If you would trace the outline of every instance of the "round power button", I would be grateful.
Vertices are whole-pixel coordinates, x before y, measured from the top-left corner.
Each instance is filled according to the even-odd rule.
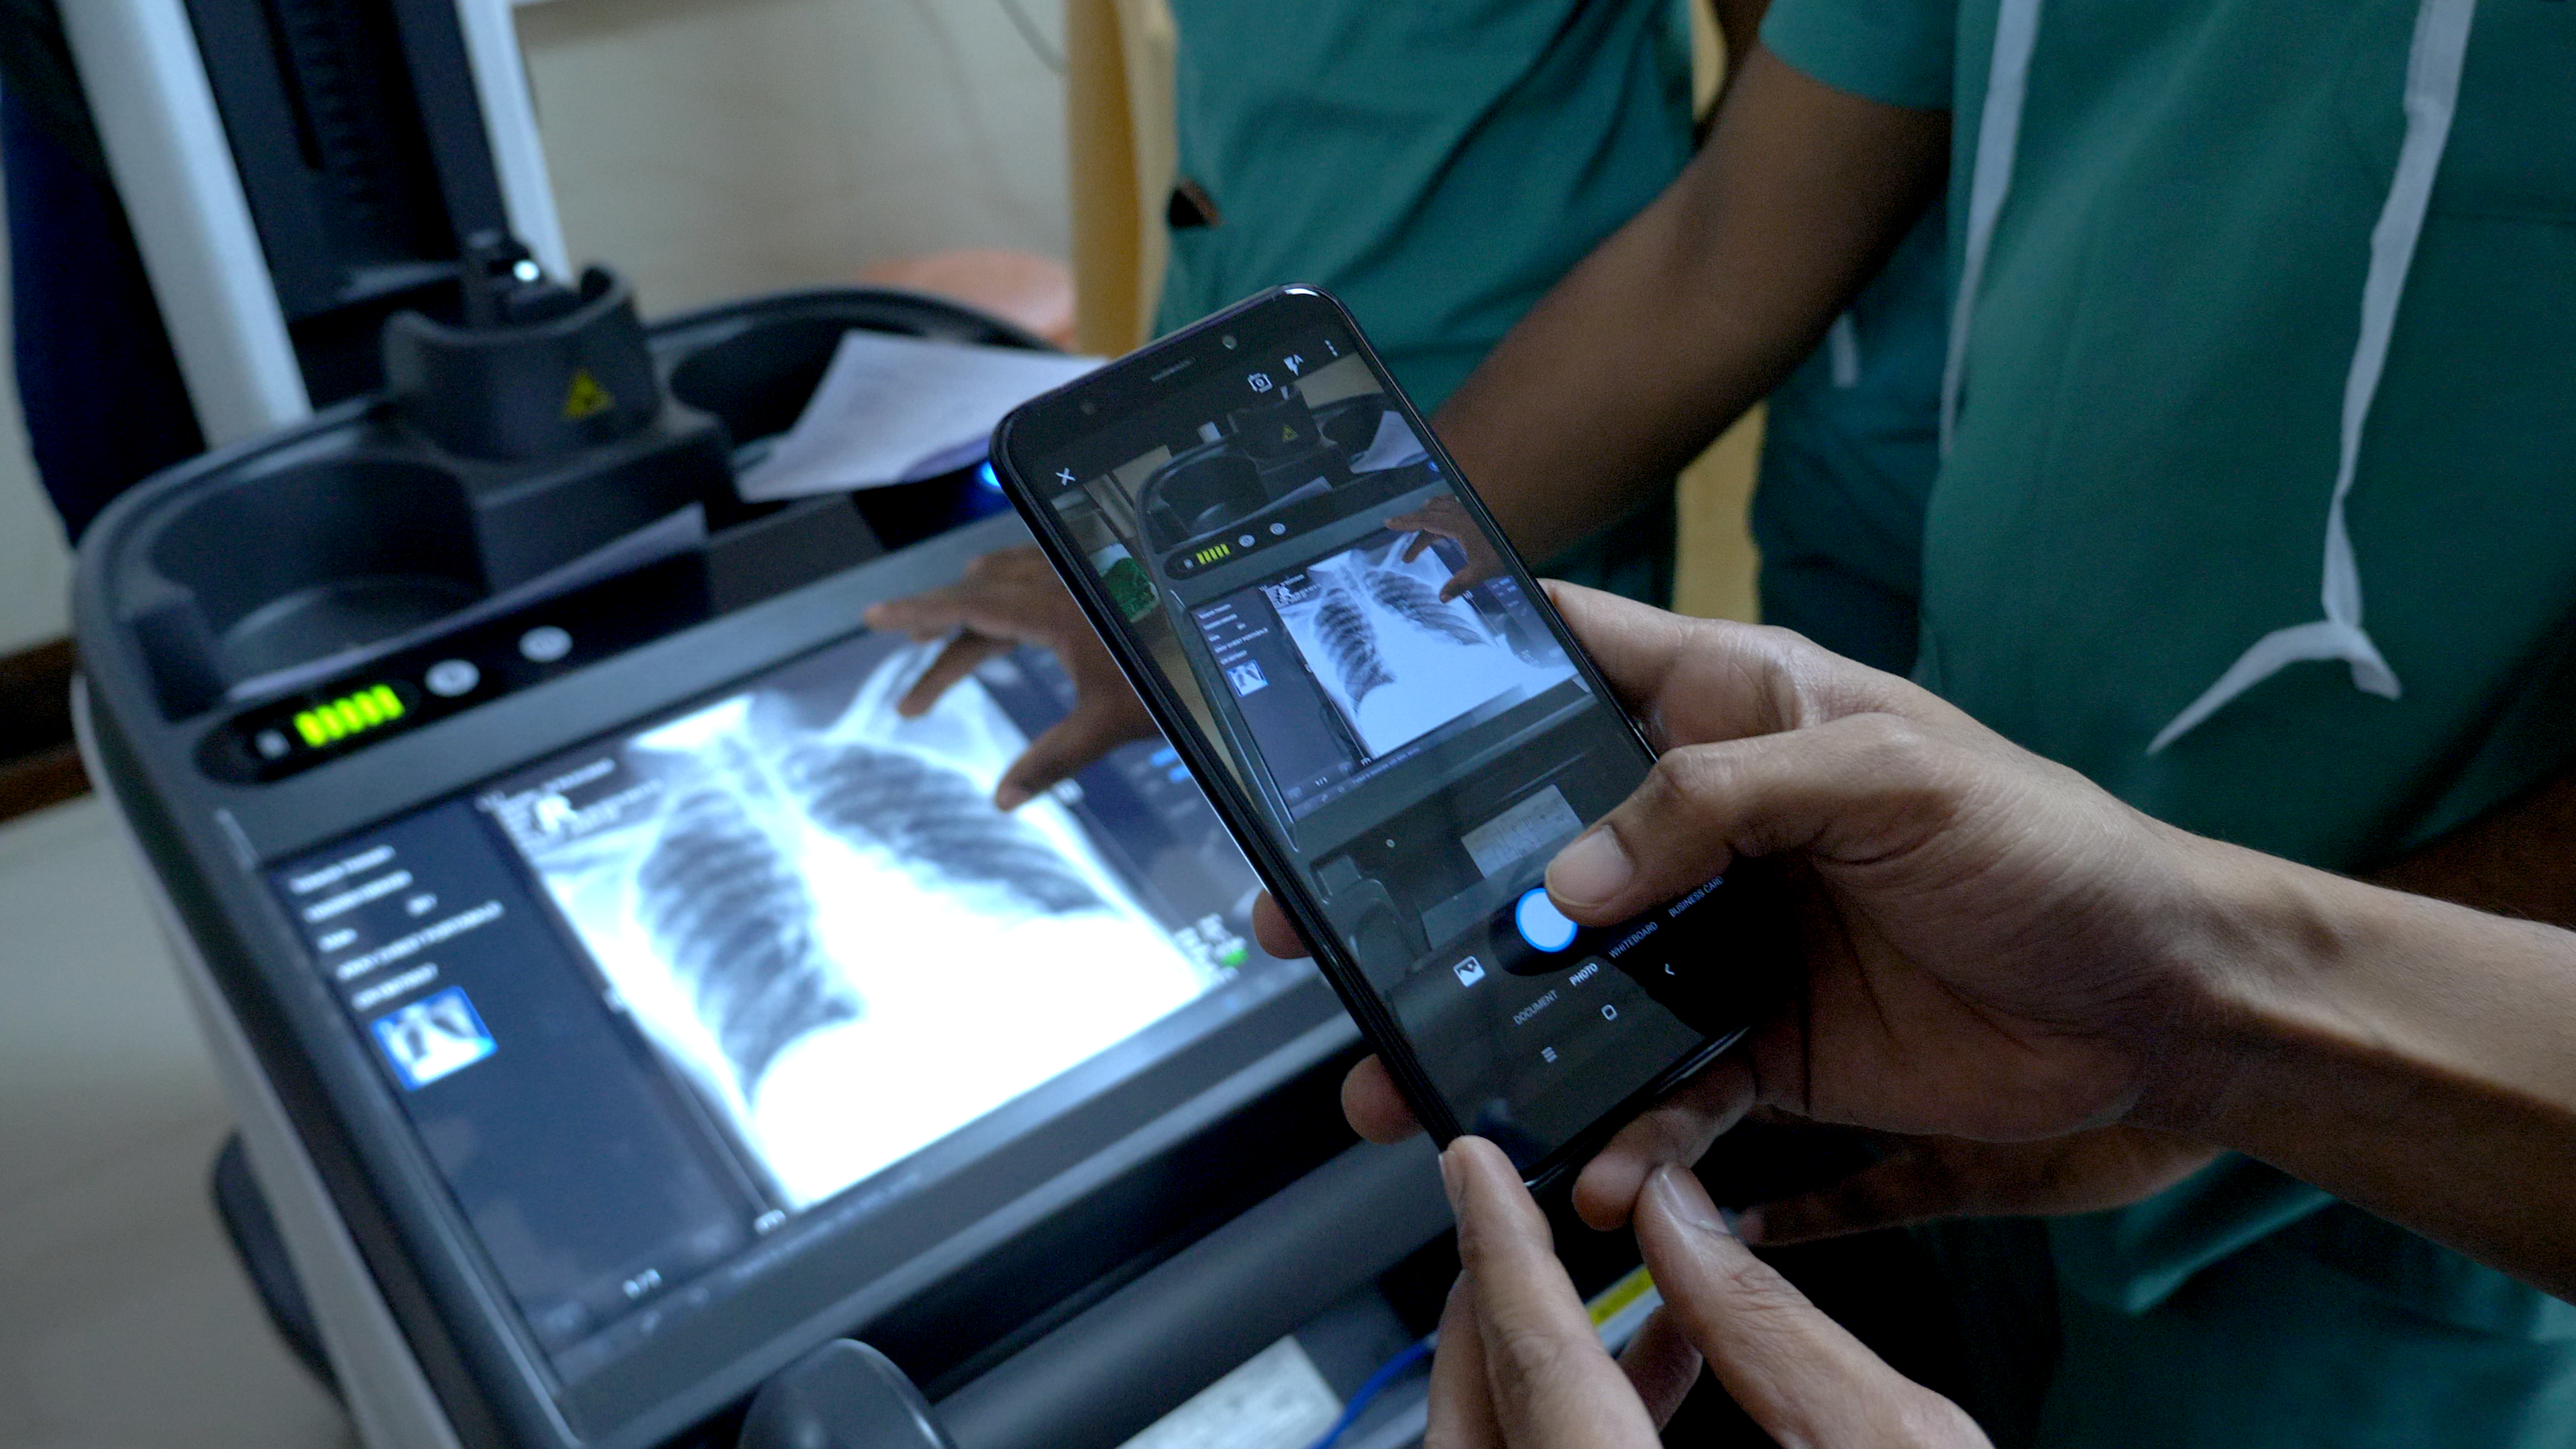
[[[561,660],[571,651],[573,642],[570,635],[560,627],[548,625],[530,629],[519,639],[519,649],[523,656],[532,662],[543,664]]]
[[[430,693],[445,698],[457,697],[473,690],[479,682],[479,669],[470,660],[451,658],[434,663],[426,672],[423,683]]]

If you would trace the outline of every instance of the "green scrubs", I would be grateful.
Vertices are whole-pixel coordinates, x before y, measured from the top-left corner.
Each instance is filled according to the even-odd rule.
[[[1175,0],[1178,170],[1214,203],[1212,224],[1174,227],[1156,327],[1166,332],[1269,286],[1302,281],[1326,287],[1351,308],[1411,399],[1433,412],[1531,306],[1602,240],[1651,202],[1688,162],[1692,144],[1688,16],[1675,0],[1450,0],[1318,0],[1286,5],[1223,0]],[[1555,562],[1550,571],[1657,601],[1669,597],[1673,530],[1668,500]]]
[[[2320,555],[2369,257],[2402,142],[2414,0],[2057,0],[2039,22],[2011,181],[1975,298],[1957,432],[1927,508],[1919,677],[2005,733],[2184,827],[2338,870],[2367,870],[2576,765],[2576,89],[2576,7],[2565,0],[2480,0],[2470,34],[2456,112],[2357,457],[2347,516],[2370,636],[2403,687],[2394,700],[2360,691],[2343,663],[2296,663],[2255,685],[2157,754],[2147,746],[2261,636],[2319,617]],[[2257,1165],[2232,1158],[2139,1207],[2052,1223],[2065,1349],[2041,1437],[2058,1444],[2576,1444],[2576,1311]],[[1789,63],[1842,90],[1955,115],[1951,256],[1959,255],[1996,28],[1998,0],[1777,0],[1764,39]]]
[[[1762,622],[1788,627],[1845,656],[1893,673],[1908,673],[1917,655],[1924,509],[1938,467],[1937,412],[1947,326],[1943,208],[1936,206],[1912,230],[1816,351],[1768,399],[1760,468],[1749,520],[1760,558],[1758,581]]]
[[[1691,148],[1689,32],[1676,0],[1447,0],[1426,4],[1325,0],[1285,5],[1222,0],[1175,0],[1178,169],[1214,202],[1214,224],[1174,228],[1156,330],[1168,331],[1270,285],[1319,284],[1348,304],[1411,398],[1427,412],[1435,409],[1532,304],[1605,237],[1650,203],[1687,163]]]

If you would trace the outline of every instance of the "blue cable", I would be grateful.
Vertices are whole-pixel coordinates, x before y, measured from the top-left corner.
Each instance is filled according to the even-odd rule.
[[[1345,1434],[1377,1396],[1395,1381],[1432,1354],[1437,1338],[1436,1332],[1413,1343],[1378,1369],[1356,1390],[1333,1425],[1311,1444],[1307,1449],[1328,1449]]]

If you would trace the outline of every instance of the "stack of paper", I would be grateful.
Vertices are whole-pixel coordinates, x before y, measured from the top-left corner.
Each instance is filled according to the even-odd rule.
[[[978,346],[854,329],[843,335],[829,369],[795,425],[737,479],[740,493],[753,502],[917,481],[973,463],[983,456],[992,429],[1012,407],[1100,366],[1101,359],[1010,348]]]

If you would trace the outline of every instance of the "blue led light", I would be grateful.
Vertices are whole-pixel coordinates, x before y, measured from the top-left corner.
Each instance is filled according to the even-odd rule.
[[[997,475],[991,463],[987,461],[978,467],[976,475],[978,481],[985,489],[1000,493],[1001,487]]]

